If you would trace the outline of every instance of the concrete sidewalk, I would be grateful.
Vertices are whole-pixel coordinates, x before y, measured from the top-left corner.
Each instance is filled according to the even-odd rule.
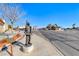
[[[35,50],[32,52],[35,53],[31,55],[33,55],[46,56],[58,56],[62,55],[50,42],[41,37],[34,34],[33,35],[33,40],[32,41],[35,47]],[[35,42],[36,42],[36,43],[35,44]]]
[[[20,51],[20,47],[16,45],[12,45],[14,46],[13,50],[14,52],[14,56],[61,56],[62,54],[54,47],[56,46],[53,46],[50,42],[39,36],[35,34],[32,34],[32,37],[31,41],[34,47],[33,51],[29,53],[24,52]],[[8,56],[8,54],[4,51],[0,53],[2,56]],[[22,41],[21,39],[20,42],[22,42],[24,45],[25,41],[25,36]]]

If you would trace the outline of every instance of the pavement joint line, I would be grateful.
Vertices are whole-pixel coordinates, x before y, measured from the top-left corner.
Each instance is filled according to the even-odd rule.
[[[58,49],[54,42],[52,43],[47,39],[49,38],[47,38],[38,30],[37,32],[39,33],[38,37],[39,36],[46,40],[50,43],[53,44],[53,45],[56,50],[60,55],[65,56],[60,50],[59,47]],[[36,33],[35,32],[35,34],[36,34]]]

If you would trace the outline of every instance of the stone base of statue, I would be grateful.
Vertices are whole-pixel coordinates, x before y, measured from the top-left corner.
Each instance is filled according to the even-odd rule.
[[[25,53],[31,53],[33,51],[34,47],[32,44],[27,44],[29,45],[24,45],[22,49],[19,50],[21,50]]]

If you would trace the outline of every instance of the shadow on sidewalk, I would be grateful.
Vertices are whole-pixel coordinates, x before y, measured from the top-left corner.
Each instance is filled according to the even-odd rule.
[[[17,42],[13,42],[12,44],[20,47],[20,51],[23,52],[24,52],[24,50],[23,46],[26,45],[20,42],[16,41]]]

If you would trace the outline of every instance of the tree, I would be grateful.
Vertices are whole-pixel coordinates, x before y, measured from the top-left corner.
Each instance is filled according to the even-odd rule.
[[[20,9],[17,5],[16,7],[16,4],[12,5],[8,4],[1,4],[0,7],[0,11],[2,12],[2,16],[4,19],[8,19],[10,21],[12,28],[14,24],[14,23],[21,18],[24,14]]]
[[[75,22],[73,25],[72,23],[72,28],[75,29],[75,24],[76,26]]]
[[[51,30],[56,30],[56,27],[53,25],[52,24]]]
[[[56,27],[58,27],[58,25],[56,24],[53,25]]]
[[[47,28],[49,29],[47,30],[56,30],[56,25],[48,24]]]
[[[51,25],[53,24],[48,24],[48,27],[47,25],[48,30],[55,30],[60,28],[61,27],[56,24],[55,24]]]
[[[48,28],[48,30],[51,30],[52,24],[47,24],[49,25],[45,28]]]

